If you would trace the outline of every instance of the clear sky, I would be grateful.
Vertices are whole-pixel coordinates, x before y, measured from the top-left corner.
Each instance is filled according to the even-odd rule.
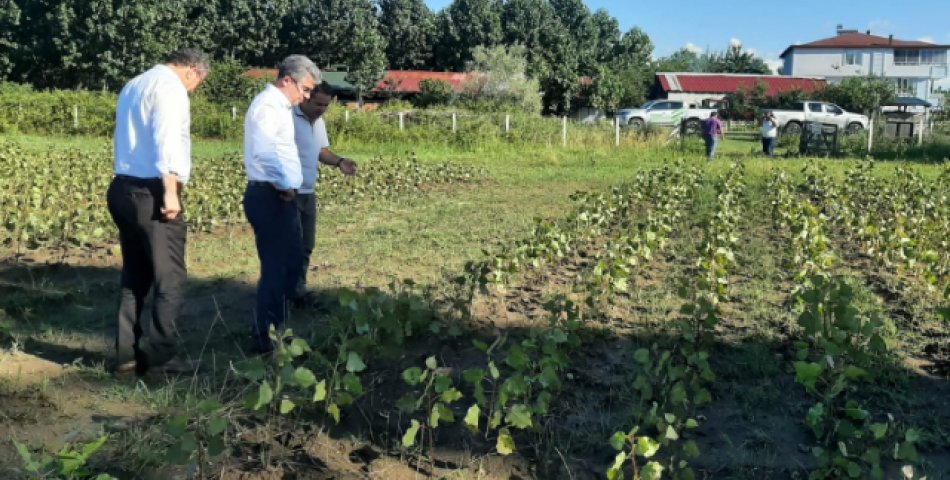
[[[808,42],[834,36],[837,24],[864,32],[869,29],[876,35],[886,36],[890,34],[902,40],[923,40],[941,44],[950,44],[950,0],[773,0],[769,1],[735,0],[704,1],[700,0],[583,0],[592,11],[603,8],[619,21],[622,32],[639,26],[654,42],[656,56],[666,56],[684,47],[716,51],[725,50],[734,38],[773,65],[778,62],[778,55],[791,44]],[[431,9],[438,11],[450,4],[452,0],[425,0]]]

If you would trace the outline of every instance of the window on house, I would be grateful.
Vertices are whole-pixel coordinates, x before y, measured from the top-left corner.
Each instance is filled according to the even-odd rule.
[[[920,55],[920,64],[925,65],[945,65],[947,62],[947,50],[933,50],[929,49],[927,50],[921,50]]]
[[[908,78],[895,78],[896,85],[896,89],[898,94],[914,94],[914,86],[912,81]]]
[[[918,49],[894,49],[894,65],[920,65],[921,61],[921,51]]]
[[[844,63],[846,65],[862,65],[863,61],[863,57],[862,52],[858,51],[846,51],[844,55],[845,56]]]

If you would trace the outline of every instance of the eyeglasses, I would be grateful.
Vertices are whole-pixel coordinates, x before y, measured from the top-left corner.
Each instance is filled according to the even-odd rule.
[[[306,97],[309,97],[313,90],[313,87],[302,86],[297,80],[292,77],[290,77],[291,79],[295,84],[302,95]]]

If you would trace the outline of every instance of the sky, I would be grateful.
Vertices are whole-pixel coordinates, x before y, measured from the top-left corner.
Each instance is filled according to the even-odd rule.
[[[739,41],[745,49],[750,49],[773,66],[778,65],[781,52],[790,45],[810,42],[834,36],[837,24],[863,32],[870,29],[872,34],[884,36],[891,34],[901,40],[922,40],[950,46],[950,0],[774,0],[770,1],[734,0],[705,1],[693,0],[664,1],[628,0],[583,0],[590,10],[604,9],[619,21],[622,32],[637,26],[646,32],[654,44],[656,57],[666,56],[684,47],[697,50],[724,51],[733,41]],[[425,0],[432,10],[437,11],[449,5],[452,0]]]

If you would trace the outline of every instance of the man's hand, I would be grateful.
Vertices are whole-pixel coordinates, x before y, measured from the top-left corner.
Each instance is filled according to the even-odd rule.
[[[342,173],[349,176],[354,176],[357,172],[357,163],[347,158],[341,158],[339,161],[339,167]]]
[[[296,189],[289,189],[280,192],[279,196],[282,200],[286,202],[290,202],[294,200],[296,196]]]
[[[181,212],[181,205],[178,196],[177,191],[172,191],[166,190],[163,196],[163,205],[160,210],[165,220],[174,220]]]

